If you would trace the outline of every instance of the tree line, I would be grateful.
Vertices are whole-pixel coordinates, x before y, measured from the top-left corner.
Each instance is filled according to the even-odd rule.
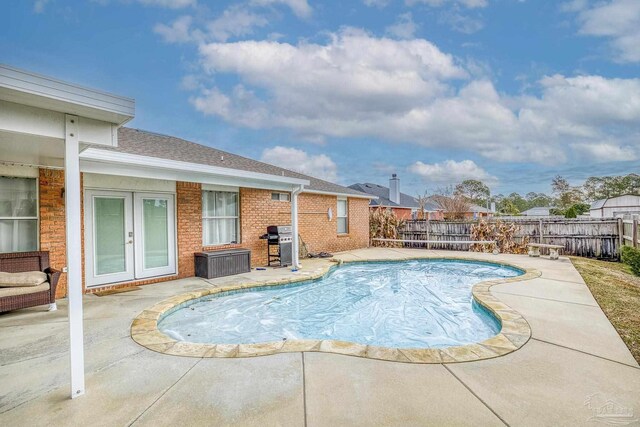
[[[570,218],[574,218],[589,211],[590,203],[596,200],[630,194],[640,195],[640,175],[631,173],[625,176],[589,177],[582,185],[572,186],[567,179],[558,175],[551,180],[551,194],[532,192],[522,195],[518,192],[514,192],[507,195],[502,194],[492,195],[488,186],[480,180],[469,179],[447,189],[436,192],[436,196],[462,199],[468,202],[487,207],[494,201],[498,213],[506,215],[517,215],[524,211],[536,207],[550,207],[552,215],[560,215]]]

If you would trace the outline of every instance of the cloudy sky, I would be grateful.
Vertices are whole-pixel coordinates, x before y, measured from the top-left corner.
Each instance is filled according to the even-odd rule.
[[[497,193],[548,191],[551,177],[559,173],[577,183],[587,177],[640,171],[640,0],[353,0],[252,0],[227,2],[198,0],[96,0],[92,1],[26,0],[3,5],[0,17],[0,62],[136,98],[138,114],[130,126],[178,136],[345,184],[364,181],[386,184],[391,172],[400,174],[403,192],[414,194],[470,178],[482,179]]]

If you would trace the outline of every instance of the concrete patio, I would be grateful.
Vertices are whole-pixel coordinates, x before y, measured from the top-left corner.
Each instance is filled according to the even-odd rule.
[[[640,367],[606,318],[576,270],[565,257],[558,261],[524,256],[373,248],[339,254],[335,257],[347,260],[454,256],[505,262],[542,271],[538,279],[493,286],[490,292],[524,316],[532,328],[532,338],[522,348],[506,356],[475,362],[423,365],[388,362],[324,353],[288,353],[241,359],[190,358],[159,354],[138,345],[130,337],[131,320],[142,310],[170,296],[207,287],[246,281],[260,281],[293,275],[288,269],[275,269],[210,281],[194,278],[145,286],[139,290],[100,297],[91,294],[84,297],[87,395],[72,401],[68,397],[68,326],[65,300],[59,301],[59,310],[51,314],[41,307],[0,315],[0,425],[112,425],[257,425],[266,426],[409,425],[594,425],[593,417],[608,401],[636,414],[631,425],[640,419]],[[299,276],[322,265],[327,260],[305,260]]]

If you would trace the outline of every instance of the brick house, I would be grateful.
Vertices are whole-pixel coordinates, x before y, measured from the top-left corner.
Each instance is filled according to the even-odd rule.
[[[370,210],[384,209],[388,209],[394,212],[398,218],[406,220],[414,219],[420,207],[417,198],[404,193],[400,192],[400,180],[396,174],[392,174],[389,183],[389,187],[371,183],[357,183],[349,186],[351,189],[368,194],[376,198],[370,200]],[[429,219],[442,219],[442,208],[433,201],[427,201],[424,207],[425,213]]]
[[[334,252],[367,247],[369,242],[368,206],[371,196],[349,188],[213,148],[177,138],[120,126],[121,122],[107,124],[107,144],[83,144],[85,135],[92,138],[94,122],[78,118],[79,123],[90,125],[78,131],[83,150],[79,155],[79,228],[82,269],[82,289],[87,292],[137,284],[146,284],[194,276],[194,252],[227,248],[246,248],[251,250],[253,267],[267,264],[267,249],[265,241],[259,239],[269,225],[293,225],[310,252]],[[0,140],[3,145],[0,157],[0,252],[49,250],[52,265],[58,268],[68,265],[65,200],[69,189],[65,184],[65,171],[62,152],[53,153],[47,161],[32,161],[6,137]],[[3,111],[21,113],[22,106],[3,98],[0,92]],[[67,275],[63,273],[57,289],[59,298],[67,295]],[[21,137],[31,147],[43,150],[38,144],[41,136]],[[5,80],[21,71],[5,67]],[[30,78],[42,79],[38,83],[51,84],[52,80],[27,73]],[[0,125],[14,126],[8,119],[0,117]],[[27,111],[36,120],[41,111]],[[3,76],[0,67],[0,85]]]

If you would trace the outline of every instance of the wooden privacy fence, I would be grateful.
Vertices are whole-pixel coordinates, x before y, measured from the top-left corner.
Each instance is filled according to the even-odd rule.
[[[619,249],[623,241],[623,226],[628,225],[621,219],[554,219],[511,219],[503,222],[514,222],[518,224],[519,228],[514,237],[516,241],[521,241],[525,236],[529,236],[529,242],[534,243],[556,244],[564,246],[564,254],[605,259],[617,259],[619,255]],[[442,243],[405,243],[407,247],[427,247],[431,249],[460,250],[466,250],[468,245],[454,243],[458,241],[471,241],[471,227],[479,221],[438,221],[412,220],[406,222],[398,237],[404,240],[415,240],[442,241]],[[490,219],[486,221],[494,222],[499,219]]]
[[[622,244],[627,246],[640,247],[640,239],[638,225],[638,216],[634,216],[632,217],[626,217],[621,220],[622,224],[622,237],[621,235]]]

